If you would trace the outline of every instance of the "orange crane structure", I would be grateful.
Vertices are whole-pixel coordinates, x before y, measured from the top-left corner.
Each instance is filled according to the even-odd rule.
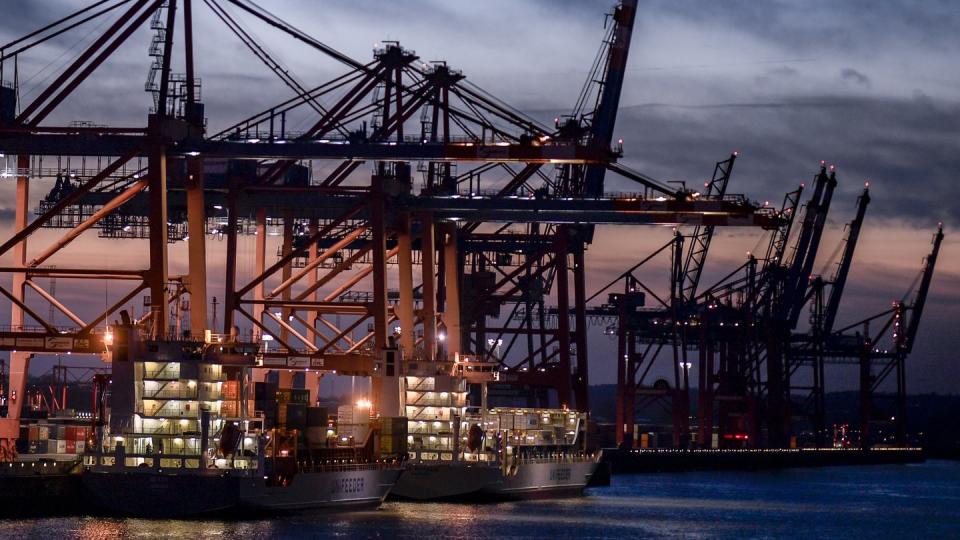
[[[12,276],[12,287],[0,286],[11,307],[11,326],[0,332],[0,350],[10,351],[8,415],[0,420],[0,459],[13,459],[30,358],[41,353],[107,354],[113,345],[110,318],[142,296],[145,310],[134,322],[154,339],[210,339],[213,333],[261,342],[257,372],[364,375],[373,379],[373,409],[384,416],[399,416],[400,380],[407,362],[468,354],[500,363],[500,380],[575,409],[588,410],[587,251],[598,225],[672,225],[697,227],[685,259],[680,235],[673,241],[675,289],[668,303],[672,313],[687,313],[717,289],[698,294],[700,275],[715,227],[758,227],[774,231],[772,249],[782,255],[795,205],[778,210],[726,192],[735,156],[720,164],[703,192],[676,188],[620,164],[623,149],[614,132],[638,2],[623,0],[613,8],[601,50],[571,114],[546,125],[487,92],[445,62],[427,62],[397,42],[381,41],[368,61],[353,59],[250,0],[100,0],[0,47],[0,152],[15,160],[16,203],[13,234],[0,244],[0,255],[11,253],[14,261],[0,272]],[[207,132],[213,110],[206,109],[195,64],[195,10],[202,7],[293,94],[243,118],[216,117],[217,133]],[[149,74],[145,86],[153,104],[139,125],[119,127],[85,122],[50,125],[51,115],[138,31],[152,31]],[[72,31],[88,30],[95,21],[105,26],[32,100],[21,100],[15,67],[40,45]],[[142,240],[147,254],[132,268],[119,269],[106,256],[89,265],[44,264],[91,230],[103,237]],[[339,76],[309,87],[248,28],[253,23],[338,64]],[[69,305],[48,292],[36,278],[60,279],[61,288],[78,280],[108,282],[124,291],[101,310]],[[790,291],[793,321],[814,258],[795,258],[788,281],[753,282],[754,291]],[[832,190],[829,176],[808,209],[810,227],[822,229]],[[603,191],[607,172],[637,183],[636,194],[609,196]],[[207,242],[221,238],[226,245],[223,276],[212,276]],[[30,189],[37,179],[58,178],[31,220]],[[186,275],[171,275],[170,245],[186,243]],[[211,329],[206,307],[216,295],[223,301],[222,325]],[[58,327],[44,317],[41,305],[52,306],[70,322]],[[63,231],[53,243],[34,247],[40,228]],[[639,306],[629,286],[621,316]],[[277,259],[268,258],[268,236],[279,236]],[[804,226],[805,244],[817,244],[820,235]],[[781,269],[780,258],[767,259],[771,276]],[[241,238],[253,239],[252,255],[240,249]],[[211,281],[223,284],[223,294],[210,294]],[[560,316],[548,317],[553,301]],[[918,320],[923,302],[913,303]]]

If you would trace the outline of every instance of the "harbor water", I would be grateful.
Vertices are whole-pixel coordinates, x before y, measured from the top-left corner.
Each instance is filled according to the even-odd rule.
[[[754,472],[694,472],[613,476],[612,486],[588,489],[585,497],[492,504],[457,504],[386,502],[381,509],[345,514],[309,514],[262,520],[159,521],[84,517],[5,521],[0,536],[15,538],[284,538],[633,538],[670,537],[693,538],[957,538],[960,533],[960,462],[930,461],[922,464],[879,466],[835,467]]]

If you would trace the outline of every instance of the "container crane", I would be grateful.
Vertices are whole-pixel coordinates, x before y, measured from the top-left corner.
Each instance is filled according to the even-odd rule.
[[[125,0],[99,11],[128,10],[18,116],[12,90],[0,85],[0,143],[7,154],[18,156],[18,171],[30,169],[29,155],[119,157],[44,205],[36,220],[28,222],[28,176],[18,177],[15,234],[0,245],[0,254],[12,251],[14,292],[0,288],[13,303],[13,330],[1,333],[3,348],[18,350],[12,363],[11,400],[16,402],[30,354],[59,346],[75,352],[104,352],[108,333],[96,336],[95,327],[141,292],[149,289],[153,332],[165,332],[170,284],[181,278],[167,276],[169,227],[189,224],[190,293],[195,307],[206,306],[204,240],[209,207],[219,209],[217,231],[227,237],[226,332],[238,318],[279,345],[264,358],[289,373],[304,366],[368,375],[394,358],[386,328],[399,320],[403,351],[434,358],[437,352],[491,355],[486,335],[509,334],[527,337],[531,371],[503,369],[510,384],[553,385],[578,408],[587,408],[587,343],[584,252],[596,224],[685,224],[697,227],[686,254],[679,234],[658,252],[671,254],[669,303],[627,272],[623,289],[600,314],[619,318],[618,424],[621,440],[630,441],[634,398],[643,391],[658,398],[672,396],[677,446],[687,445],[689,351],[701,346],[709,360],[710,414],[702,414],[703,435],[712,434],[715,404],[722,436],[731,433],[735,419],[751,417],[765,387],[770,402],[789,400],[793,328],[811,289],[809,282],[836,182],[834,172],[820,169],[790,263],[784,257],[803,188],[787,194],[780,213],[725,194],[735,156],[718,163],[703,195],[673,188],[616,163],[622,148],[612,142],[638,1],[624,0],[614,10],[611,27],[572,119],[549,128],[509,107],[442,63],[423,64],[413,52],[387,41],[368,64],[348,58],[248,1],[202,1],[296,96],[208,138],[193,64],[191,0]],[[44,120],[137,29],[152,19],[150,91],[155,105],[146,128],[40,127]],[[64,334],[23,301],[23,290],[34,276],[129,280],[135,289],[99,316]],[[139,270],[43,268],[37,265],[98,222],[118,218],[121,205],[150,239],[150,258]],[[226,3],[347,66],[348,73],[309,91],[220,5]],[[752,254],[744,265],[747,278],[697,291],[716,225],[762,226],[775,229],[760,270]],[[27,237],[74,207],[98,208],[58,242],[31,261],[25,258]],[[899,333],[898,386],[905,388],[902,359],[912,348],[939,246],[937,239],[916,299],[898,308],[908,327]],[[825,309],[831,331],[860,228],[853,225]],[[255,273],[249,282],[237,283],[237,235],[257,235]],[[641,197],[603,197],[607,169],[639,183],[649,191]],[[266,264],[267,212],[282,209],[283,244],[274,265]],[[485,319],[497,319],[501,303],[523,306],[526,328],[490,328]],[[675,379],[641,389],[661,348],[668,349]],[[94,17],[83,10],[32,35],[32,46]],[[170,74],[174,29],[183,28],[187,76]],[[292,178],[301,160],[334,163],[325,179]],[[492,197],[479,192],[479,177],[493,169],[509,176]],[[412,190],[410,161],[427,162],[427,187],[417,196]],[[364,162],[377,162],[370,186],[344,183]],[[545,324],[543,298],[557,284],[556,328]],[[286,119],[308,110],[308,133],[290,134]],[[0,452],[17,429],[15,412],[0,424]],[[388,295],[388,261],[397,261],[398,302]],[[771,444],[782,445],[783,415],[771,414]],[[28,49],[16,42],[0,48],[3,60]],[[207,318],[194,311],[192,335],[201,335]],[[322,299],[317,290],[335,279],[345,283]],[[765,385],[759,371],[764,354],[772,367]],[[421,261],[421,285],[414,288],[413,261]],[[452,172],[459,162],[478,164],[464,175]],[[45,328],[23,331],[25,315]],[[559,165],[553,178],[540,171],[546,163]],[[268,293],[263,284],[279,276],[282,284]],[[143,158],[149,164],[128,172],[126,164]],[[508,234],[508,225],[525,225],[525,234]],[[355,289],[362,280],[373,281],[373,292]],[[370,329],[358,339],[352,332],[366,321]],[[532,325],[531,307],[539,307],[539,326]],[[409,134],[419,112],[420,137]],[[494,232],[478,231],[479,224],[498,224]],[[642,309],[646,298],[658,300],[660,306]],[[840,331],[829,335],[832,341],[848,343]],[[217,179],[205,165],[222,167]],[[748,444],[756,444],[759,422]]]
[[[790,260],[781,263],[785,268],[782,278],[783,282],[780,286],[781,293],[778,299],[778,310],[784,310],[783,318],[788,318],[793,305],[792,298],[797,288],[804,263],[810,248],[811,241],[815,227],[818,211],[828,178],[825,166],[821,165],[821,170],[814,178],[814,190],[804,208],[803,216]]]
[[[689,239],[690,243],[680,279],[680,300],[685,303],[692,302],[696,296],[698,286],[707,257],[715,228],[711,225],[697,226]],[[723,161],[717,162],[711,181],[705,184],[705,190],[702,195],[710,199],[722,199],[725,195],[737,154],[735,151],[729,158]]]
[[[822,181],[825,185],[822,197],[813,208],[815,216],[810,232],[809,241],[803,252],[802,265],[798,266],[800,271],[794,274],[793,288],[788,297],[789,315],[789,328],[795,328],[804,304],[806,293],[819,248],[833,194],[837,185],[835,171],[831,168],[830,175],[826,176],[825,171],[821,171]],[[798,269],[797,260],[794,260],[794,270]],[[807,212],[811,210],[810,205]]]
[[[903,336],[895,336],[896,350],[896,363],[897,395],[895,425],[895,433],[897,442],[902,445],[907,444],[906,427],[907,414],[906,397],[906,358],[913,350],[937,260],[944,235],[941,222],[938,226],[932,242],[932,251],[925,259],[919,287],[914,298],[905,311],[908,315],[906,329]],[[902,331],[902,325],[897,330]]]
[[[869,185],[867,185],[858,199],[856,215],[849,225],[843,253],[837,268],[830,282],[831,288],[826,307],[824,311],[824,316],[821,330],[824,335],[828,335],[832,332],[853,259],[868,204],[870,203]]]
[[[870,201],[869,189],[867,185],[857,200],[857,207],[854,219],[848,224],[846,237],[843,244],[844,249],[836,270],[829,282],[818,276],[812,282],[806,299],[810,301],[813,314],[810,327],[804,334],[795,334],[791,339],[792,346],[788,352],[788,356],[791,360],[788,364],[790,370],[795,370],[805,364],[811,365],[813,370],[810,396],[813,401],[812,419],[816,445],[823,446],[826,440],[825,375],[825,352],[830,346],[831,336],[847,279],[852,263],[867,207]],[[829,283],[830,291],[825,302],[823,291]],[[788,391],[791,395],[794,390],[788,386]]]
[[[906,331],[901,346],[905,353],[911,353],[916,340],[920,322],[932,280],[934,271],[944,235],[942,224],[939,224],[936,232],[933,237],[931,253],[926,257],[919,287],[915,296],[909,307],[909,318]]]
[[[615,9],[612,19],[613,25],[609,40],[603,80],[590,127],[591,144],[598,148],[609,149],[613,141],[613,136],[626,70],[628,56],[638,4],[638,0],[623,0]],[[595,197],[602,195],[604,187],[605,166],[593,165],[586,169],[584,196]]]

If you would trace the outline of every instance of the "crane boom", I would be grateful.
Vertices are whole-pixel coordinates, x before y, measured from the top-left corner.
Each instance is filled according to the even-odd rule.
[[[816,208],[816,214],[814,224],[810,234],[809,243],[804,254],[802,266],[793,283],[793,292],[790,298],[791,302],[787,304],[790,308],[789,322],[791,327],[795,326],[804,305],[805,293],[814,265],[832,198],[837,184],[835,173],[832,171],[827,179],[822,198]]]
[[[781,208],[780,215],[786,217],[780,227],[774,230],[769,243],[764,264],[764,270],[773,264],[782,265],[788,241],[795,219],[804,187],[802,184],[795,190],[786,194]]]
[[[824,317],[823,332],[829,335],[834,325],[845,285],[847,279],[865,215],[866,209],[870,201],[869,188],[865,187],[862,195],[858,198],[856,215],[849,225],[848,233],[842,257],[832,281],[830,293]]]
[[[607,54],[607,60],[604,80],[592,121],[590,133],[593,146],[608,149],[611,145],[627,63],[628,54],[632,36],[638,0],[623,0],[617,7],[613,15],[614,26]],[[602,195],[604,178],[606,169],[604,165],[589,165],[585,175],[585,196],[596,197]]]
[[[782,263],[788,242],[804,187],[802,183],[797,189],[786,194],[782,203],[780,213],[783,219],[780,225],[773,230],[766,250],[766,254],[759,271],[758,287],[754,290],[750,303],[764,305],[776,286],[778,271],[783,268]]]
[[[691,302],[695,297],[714,231],[714,225],[698,225],[691,236],[690,248],[689,248],[680,278],[680,299],[685,302]],[[733,153],[728,159],[716,163],[712,179],[706,186],[704,196],[709,199],[716,198],[721,198],[725,195],[737,153]]]
[[[905,339],[906,353],[910,353],[912,350],[931,282],[937,259],[944,235],[943,234],[942,224],[940,224],[933,238],[933,247],[930,255],[926,258],[923,272],[919,288],[911,309],[910,320],[909,318]]]
[[[789,263],[783,262],[789,269],[789,275],[794,275],[799,274],[803,263],[816,217],[817,209],[819,205],[827,179],[825,166],[820,171],[816,176],[814,182],[814,190],[806,206],[792,257]]]
[[[778,299],[778,311],[789,310],[792,304],[792,295],[796,289],[797,279],[802,269],[803,262],[808,249],[813,230],[820,201],[827,181],[826,168],[822,166],[820,171],[814,179],[814,191],[806,204],[803,219],[800,224],[800,228],[791,258],[789,262],[784,261],[778,279],[782,281],[780,297]],[[789,317],[789,311],[783,317]]]

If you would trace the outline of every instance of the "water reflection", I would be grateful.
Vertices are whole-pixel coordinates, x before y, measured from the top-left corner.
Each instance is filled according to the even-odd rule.
[[[75,532],[75,537],[85,540],[103,540],[119,538],[127,536],[127,526],[123,521],[104,520],[88,518],[81,521]]]
[[[94,540],[120,538],[414,538],[543,538],[674,537],[695,538],[796,537],[857,537],[880,531],[891,537],[952,537],[960,527],[960,515],[956,511],[956,502],[960,497],[960,463],[932,462],[920,467],[866,467],[798,470],[769,473],[693,473],[617,476],[612,487],[591,489],[586,497],[554,500],[479,505],[387,502],[381,509],[347,514],[309,514],[266,520],[211,520],[195,521],[75,518],[5,521],[4,536],[74,538]]]
[[[83,540],[113,540],[119,538],[141,538],[145,539],[168,538],[216,538],[220,539],[245,538],[272,538],[279,532],[276,521],[269,520],[255,521],[236,520],[232,521],[201,520],[165,520],[111,519],[87,517],[76,519],[67,536]],[[63,528],[65,520],[51,520],[50,532]],[[47,529],[37,522],[32,529],[38,531]]]

